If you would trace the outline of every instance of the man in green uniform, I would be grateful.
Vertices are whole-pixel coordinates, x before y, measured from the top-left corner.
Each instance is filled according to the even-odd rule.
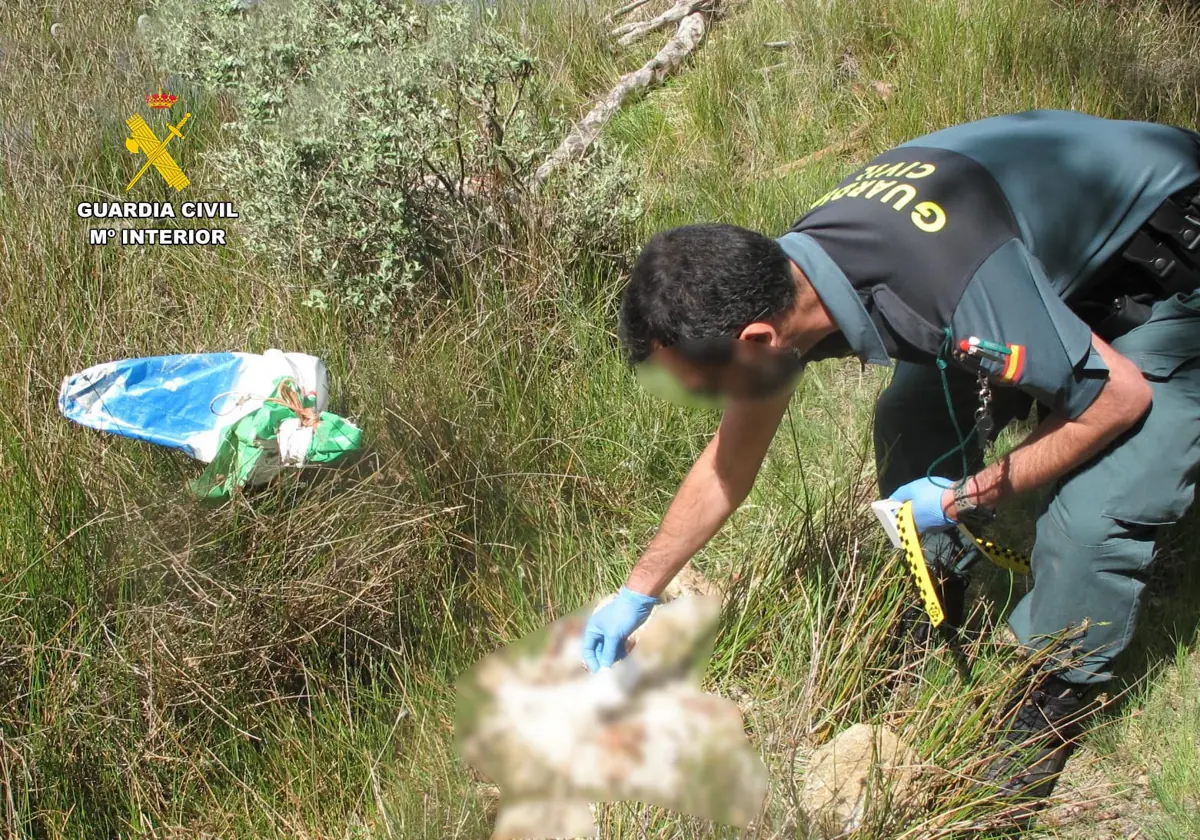
[[[1050,487],[1032,557],[1034,586],[1009,618],[1014,633],[1031,651],[1072,631],[1081,660],[1036,675],[1028,699],[1013,706],[1006,743],[1042,739],[1032,760],[999,759],[988,774],[1008,793],[1047,796],[1070,751],[1091,691],[1112,677],[1110,664],[1131,639],[1159,527],[1177,520],[1192,503],[1200,446],[1200,135],[1182,128],[1040,110],[991,118],[922,136],[875,158],[825,195],[778,240],[729,225],[693,225],[657,234],[640,255],[623,298],[620,335],[633,364],[715,340],[805,362],[853,354],[865,363],[894,366],[894,377],[876,405],[875,440],[881,494],[913,505],[914,521],[948,602],[975,554],[963,544],[955,524],[1029,490]],[[625,640],[645,619],[665,586],[747,496],[791,395],[740,395],[728,401],[716,434],[684,480],[655,535],[614,601],[592,615],[584,635],[584,661],[594,670],[623,656]],[[1013,452],[985,466],[982,443],[1037,404],[1041,423]]]

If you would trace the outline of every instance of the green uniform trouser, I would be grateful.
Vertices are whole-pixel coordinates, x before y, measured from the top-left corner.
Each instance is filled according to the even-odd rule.
[[[1113,342],[1113,347],[1137,365],[1153,388],[1153,407],[1139,424],[1053,486],[1038,518],[1032,561],[1034,586],[1015,608],[1008,622],[1021,642],[1032,648],[1090,619],[1077,649],[1085,655],[1081,665],[1062,676],[1075,683],[1097,683],[1111,678],[1110,663],[1128,645],[1134,629],[1159,527],[1177,521],[1192,503],[1200,455],[1200,291],[1187,296],[1178,295],[1155,304],[1150,321]],[[875,443],[881,493],[886,496],[902,484],[925,475],[931,463],[958,443],[937,368],[898,362],[893,379],[876,404]],[[978,556],[963,545],[957,531],[928,535],[924,541],[928,560],[963,570]],[[953,403],[964,435],[973,428],[978,389],[974,377],[962,370],[947,370]],[[1018,390],[993,387],[996,429],[1027,414],[1032,402]],[[936,466],[932,474],[958,480],[962,475],[962,458],[956,453]],[[970,472],[980,468],[983,456],[972,438],[968,454]],[[957,555],[957,563],[944,560]]]

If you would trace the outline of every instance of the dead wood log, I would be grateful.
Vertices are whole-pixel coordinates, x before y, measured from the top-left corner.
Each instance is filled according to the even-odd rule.
[[[586,115],[539,167],[533,177],[533,188],[540,186],[551,173],[567,160],[581,156],[631,93],[651,87],[675,71],[686,57],[698,46],[704,35],[706,27],[704,15],[697,12],[686,16],[680,21],[677,31],[654,57],[637,70],[622,76],[615,87],[597,102],[590,112]]]
[[[610,23],[638,9],[647,4],[651,0],[634,0],[612,12],[608,18]]]
[[[636,42],[649,33],[681,20],[694,13],[710,8],[713,4],[713,0],[678,0],[673,6],[664,12],[648,21],[631,22],[618,27],[611,33],[618,38],[617,43],[621,46],[628,46]]]

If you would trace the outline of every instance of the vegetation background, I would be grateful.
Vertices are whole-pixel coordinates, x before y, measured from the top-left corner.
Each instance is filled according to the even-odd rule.
[[[460,765],[451,746],[455,677],[488,652],[617,588],[716,419],[664,405],[639,392],[616,347],[615,312],[624,272],[640,241],[664,226],[715,219],[779,233],[859,161],[936,127],[1018,109],[1064,108],[1199,127],[1200,31],[1194,6],[1137,0],[743,0],[727,3],[684,72],[621,111],[587,160],[527,195],[529,173],[594,99],[656,52],[665,32],[624,50],[613,47],[610,0],[501,0],[491,9],[382,0],[149,4],[127,0],[11,0],[0,7],[0,831],[21,838],[159,837],[472,838],[487,836],[497,792]],[[849,361],[818,365],[802,384],[752,497],[696,563],[712,579],[736,578],[707,687],[739,701],[774,780],[764,817],[744,833],[630,802],[598,809],[602,837],[806,837],[796,789],[810,751],[852,721],[888,722],[935,768],[919,801],[872,803],[864,837],[981,836],[1002,817],[970,791],[1003,695],[1017,677],[1002,634],[990,632],[1024,584],[993,572],[983,578],[970,648],[977,681],[967,687],[941,647],[890,657],[882,639],[912,595],[871,517],[870,406],[885,377]],[[314,353],[330,366],[334,409],[364,427],[370,448],[353,466],[293,479],[219,507],[199,506],[184,491],[199,467],[181,454],[71,426],[55,410],[61,377],[95,363],[131,356],[271,347]],[[1034,837],[1200,837],[1199,533],[1186,521],[1170,533],[1155,576],[1138,647],[1121,673],[1124,699],[1071,763],[1068,780]],[[184,197],[144,179],[137,200],[232,200],[241,212],[230,248],[91,247],[75,204],[119,199],[136,163],[123,149],[124,120],[160,85],[193,114],[186,140],[171,148],[194,182]],[[1009,511],[1006,540],[1029,542],[1028,511]]]

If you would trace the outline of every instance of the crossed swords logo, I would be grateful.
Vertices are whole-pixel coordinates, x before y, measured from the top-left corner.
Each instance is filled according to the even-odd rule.
[[[185,139],[180,130],[191,116],[190,111],[175,125],[167,124],[168,134],[161,142],[139,113],[127,118],[127,124],[133,136],[125,139],[125,146],[131,154],[145,153],[146,161],[126,187],[126,193],[130,190],[152,165],[170,186],[179,192],[190,184],[189,179],[167,151],[167,146],[173,138]]]

